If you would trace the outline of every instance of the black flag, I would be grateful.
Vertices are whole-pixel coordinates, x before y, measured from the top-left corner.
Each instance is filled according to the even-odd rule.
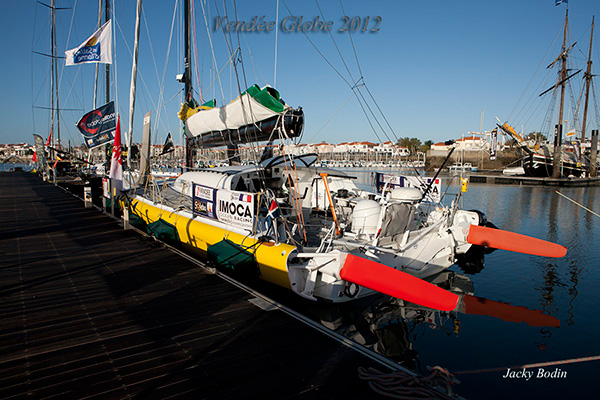
[[[171,133],[169,132],[164,145],[163,146],[162,152],[159,154],[162,155],[175,151],[174,146],[172,139]]]
[[[111,101],[105,105],[87,113],[77,122],[77,127],[83,136],[85,145],[90,149],[114,140],[116,126],[116,122],[114,106],[114,102]]]

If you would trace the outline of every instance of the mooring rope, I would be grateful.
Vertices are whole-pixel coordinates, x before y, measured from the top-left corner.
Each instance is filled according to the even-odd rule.
[[[570,198],[563,194],[557,191],[554,192],[556,193],[570,201],[574,203],[580,207],[591,213],[596,216],[600,217],[600,214],[597,213],[584,206]]]
[[[426,377],[422,376],[414,376],[401,371],[397,371],[385,373],[371,367],[367,369],[358,367],[359,379],[367,380],[372,390],[379,394],[393,398],[406,400],[415,399],[439,399],[446,400],[455,398],[452,394],[452,385],[460,382],[450,373],[445,369],[437,366],[430,369],[431,375]],[[443,393],[435,389],[435,387],[444,388],[447,393]]]
[[[460,374],[467,374],[480,373],[502,371],[509,369],[523,369],[549,366],[558,365],[568,364],[580,362],[595,361],[600,360],[600,355],[597,356],[583,357],[564,360],[544,362],[531,364],[527,364],[518,366],[506,367],[491,368],[487,369],[474,370],[462,371],[454,372],[455,375]]]

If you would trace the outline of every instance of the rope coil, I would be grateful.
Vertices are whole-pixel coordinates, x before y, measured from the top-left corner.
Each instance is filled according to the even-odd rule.
[[[452,386],[460,382],[447,370],[438,366],[428,368],[431,373],[428,377],[412,375],[402,371],[394,371],[389,373],[385,373],[371,367],[367,369],[360,367],[358,369],[359,378],[368,381],[370,388],[379,394],[397,399],[407,400],[414,399],[438,399],[445,400],[458,398],[452,391]],[[445,389],[446,393],[441,392]]]

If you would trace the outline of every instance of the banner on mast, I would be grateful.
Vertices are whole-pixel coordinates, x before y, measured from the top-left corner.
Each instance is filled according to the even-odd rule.
[[[42,137],[40,135],[34,134],[34,142],[35,152],[38,162],[42,164],[46,161],[45,156],[44,145],[44,141]]]
[[[570,142],[572,143],[574,153],[577,161],[578,167],[580,166],[581,160],[582,151],[581,150],[581,144],[578,140],[574,140]]]
[[[37,167],[38,170],[42,170],[48,172],[48,165],[47,160],[45,156],[44,143],[44,139],[40,135],[34,134],[34,141],[35,151],[34,155],[35,155],[37,160],[35,160],[38,166]]]
[[[109,20],[91,36],[79,46],[73,49],[68,50],[65,52],[66,60],[66,66],[83,64],[84,63],[99,63],[112,64],[112,39],[111,20]]]
[[[491,132],[490,153],[490,160],[496,160],[498,141],[498,132],[497,128]]]
[[[91,149],[114,140],[116,125],[114,102],[112,101],[109,103],[87,113],[77,122],[77,127],[83,136],[84,142],[88,149]]]

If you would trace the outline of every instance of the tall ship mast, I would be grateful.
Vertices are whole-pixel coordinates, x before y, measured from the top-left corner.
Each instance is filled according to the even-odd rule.
[[[581,141],[572,140],[567,149],[563,142],[563,134],[565,118],[565,111],[566,85],[570,79],[577,75],[581,70],[571,72],[567,66],[568,55],[576,43],[567,47],[568,9],[566,11],[563,32],[563,40],[560,53],[556,59],[549,64],[547,68],[551,68],[558,64],[560,65],[557,81],[554,85],[539,95],[540,97],[550,92],[556,94],[560,88],[560,95],[557,121],[554,127],[554,140],[553,147],[536,142],[533,146],[507,122],[498,126],[503,132],[513,139],[524,154],[523,165],[526,175],[536,177],[575,177],[596,176],[598,168],[597,162],[592,150],[588,156],[585,151],[585,134],[588,120],[587,115],[588,111],[589,93],[592,75],[591,70],[592,63],[591,58],[591,53],[593,34],[593,19],[590,41],[589,55],[587,63],[585,97],[581,135]],[[566,136],[574,135],[574,128]],[[576,121],[572,121],[574,127]]]
[[[560,59],[561,61],[561,65],[560,76],[558,84],[560,87],[560,104],[558,122],[555,128],[555,137],[553,157],[553,162],[552,177],[557,178],[561,176],[561,147],[563,126],[564,108],[565,86],[567,79],[567,69],[566,65],[567,55],[566,42],[567,38],[568,16],[568,8],[567,8],[565,17],[563,41],[561,53],[555,62]],[[549,67],[550,67],[555,63],[553,62]]]

